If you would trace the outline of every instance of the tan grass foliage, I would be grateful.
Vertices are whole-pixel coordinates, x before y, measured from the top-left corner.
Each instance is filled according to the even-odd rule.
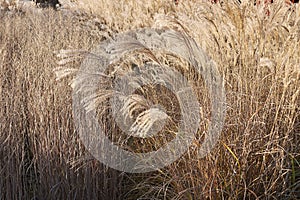
[[[10,1],[12,0],[1,0],[0,3],[0,9],[11,10],[17,7],[18,1],[19,0]]]
[[[167,199],[299,199],[300,179],[300,116],[300,5],[287,6],[279,1],[268,6],[270,13],[266,15],[263,7],[253,5],[251,1],[244,1],[240,4],[232,0],[212,4],[207,1],[180,1],[178,7],[168,0],[144,1],[108,1],[104,0],[92,2],[79,3],[80,11],[56,11],[45,9],[37,17],[35,12],[18,13],[7,16],[0,14],[0,91],[1,95],[0,108],[0,199],[31,199],[35,197],[41,199],[136,199],[140,198]],[[197,96],[201,101],[201,119],[199,131],[193,145],[185,155],[171,165],[159,171],[146,174],[127,174],[110,169],[93,159],[81,143],[74,127],[73,120],[70,82],[74,86],[81,82],[72,82],[71,76],[77,73],[83,57],[96,45],[118,32],[155,25],[155,17],[161,20],[154,26],[187,31],[216,63],[223,77],[226,90],[227,115],[220,141],[211,154],[201,159],[197,159],[196,150],[200,147],[210,119],[210,97],[200,76],[188,67],[186,61],[166,55],[155,55],[158,62],[172,66],[194,82],[194,89],[201,89]],[[136,110],[149,109],[148,100],[160,104],[171,102],[166,112],[174,121],[165,127],[170,133],[175,131],[179,116],[178,104],[170,92],[161,93],[154,87],[147,87],[137,93],[144,98],[123,99],[127,106],[122,110],[131,118],[137,117]],[[112,140],[119,143],[129,150],[146,151],[155,150],[173,137],[171,133],[164,138],[160,135],[152,140],[141,138],[135,139],[119,136],[120,131],[109,115],[110,109],[104,109],[100,114],[104,129],[110,131]],[[105,100],[90,104],[88,102],[95,100],[95,96],[88,97],[87,106],[93,105],[101,110],[110,94],[104,89],[97,94],[102,97],[106,94]],[[117,74],[116,68],[111,68],[111,73],[117,75],[129,69],[125,54],[122,65]],[[53,52],[61,49],[85,49],[78,53],[61,51],[59,60]],[[57,61],[61,60],[65,67],[56,70],[58,76],[64,77],[57,82],[53,69],[58,68]],[[100,74],[104,81],[110,80],[107,74]],[[147,61],[156,59],[150,56]],[[143,56],[134,59],[143,60]]]

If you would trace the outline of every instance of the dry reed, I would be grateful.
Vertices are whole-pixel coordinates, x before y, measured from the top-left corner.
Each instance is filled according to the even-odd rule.
[[[233,0],[212,5],[206,1],[181,1],[177,7],[170,1],[139,1],[127,0],[120,3],[109,1],[91,2],[93,6],[87,8],[88,4],[81,4],[82,10],[76,14],[75,18],[63,12],[44,9],[38,17],[30,11],[6,16],[0,13],[0,91],[1,95],[0,108],[0,160],[0,199],[136,199],[140,198],[161,199],[298,199],[300,186],[300,102],[300,9],[299,5],[288,6],[282,3],[269,4],[270,15],[265,15],[264,8],[255,6],[248,0],[240,4]],[[169,15],[167,22],[160,20],[156,27],[183,29],[188,32],[216,63],[225,81],[227,108],[226,122],[219,142],[211,154],[201,159],[197,159],[196,153],[202,139],[201,133],[186,154],[171,165],[159,171],[145,174],[127,174],[110,169],[93,159],[81,143],[73,123],[70,78],[65,78],[57,82],[52,69],[57,68],[57,60],[53,51],[61,49],[82,49],[89,50],[103,40],[109,38],[115,33],[153,25],[157,13]],[[177,58],[158,56],[160,62],[168,62],[191,80],[196,80],[194,87],[204,92],[197,95],[202,98],[202,120],[199,131],[205,131],[210,118],[209,101],[202,79],[191,70],[187,70],[185,62]],[[131,151],[134,147],[138,151],[155,150],[166,140],[135,140],[124,143],[127,138],[110,137]],[[155,88],[144,88],[145,99],[164,103],[160,98],[154,98],[155,94],[167,99],[169,92],[163,94],[155,92]],[[106,130],[120,132],[117,126],[111,126],[110,115],[103,115]],[[66,66],[78,69],[81,61],[80,57]],[[174,101],[175,108],[168,111],[170,116],[176,115],[178,102]],[[168,127],[170,132],[177,130],[171,122]],[[183,27],[169,22],[178,20]],[[128,106],[136,106],[128,100]],[[110,113],[104,109],[103,114]],[[65,71],[65,75],[71,71]]]

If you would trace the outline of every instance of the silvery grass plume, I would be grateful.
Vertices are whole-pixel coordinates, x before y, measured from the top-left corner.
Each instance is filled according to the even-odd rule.
[[[124,94],[122,90],[114,90],[113,83],[116,77],[124,75],[128,72],[132,72],[137,69],[129,68],[130,64],[117,62],[120,59],[127,59],[135,60],[136,58],[131,55],[127,55],[139,48],[138,53],[147,57],[147,62],[151,61],[155,64],[161,66],[158,60],[152,51],[140,43],[130,37],[124,37],[124,38],[113,43],[113,47],[108,43],[107,48],[103,51],[104,55],[99,55],[83,50],[60,50],[56,56],[62,60],[57,61],[59,66],[54,71],[58,80],[66,77],[70,75],[82,75],[79,77],[75,77],[71,82],[71,86],[76,94],[82,90],[86,90],[85,96],[82,101],[87,113],[95,109],[100,105],[117,95],[121,103],[120,113],[124,119],[124,123],[129,127],[130,135],[145,138],[153,125],[156,121],[170,118],[163,110],[151,107],[152,103],[145,99],[142,95],[134,94]],[[62,67],[84,57],[87,59],[94,59],[101,64],[105,62],[103,59],[108,56],[110,61],[109,64],[110,66],[108,71],[101,71],[101,69],[83,72],[83,69],[78,69],[71,67]],[[129,85],[139,88],[144,84],[148,83],[149,79],[154,79],[159,72],[154,69],[146,71],[149,73],[146,77],[140,76],[129,81]],[[98,76],[101,87],[100,89],[91,93],[88,92],[89,88],[85,81],[96,75]],[[138,65],[138,70],[145,66]],[[139,113],[135,118],[134,113]],[[103,107],[99,109],[107,109],[107,107]],[[128,118],[131,124],[127,124]]]
[[[151,108],[144,111],[139,114],[135,121],[130,128],[130,133],[133,137],[134,136],[145,138],[148,136],[149,136],[149,132],[151,128],[154,124],[155,122],[168,119],[169,117],[164,111],[158,108]]]
[[[133,95],[121,96],[120,95],[120,99],[124,102],[123,105],[123,106],[120,111],[121,112],[124,117],[125,115],[125,122],[128,118],[132,119],[134,118],[134,114],[133,114],[135,110],[148,109],[150,106],[146,99],[142,96],[137,94],[131,94]]]
[[[170,26],[162,29],[142,29],[117,35],[114,38],[101,42],[99,46],[92,52],[80,50],[62,50],[58,55],[62,60],[58,63],[60,66],[72,62],[79,57],[86,57],[78,71],[72,68],[57,68],[56,73],[59,79],[73,73],[78,74],[72,81],[71,85],[74,92],[83,96],[82,103],[88,112],[96,108],[103,109],[107,109],[108,101],[118,96],[119,101],[118,114],[123,117],[123,124],[136,136],[145,137],[147,132],[155,122],[163,119],[172,118],[164,111],[153,107],[152,103],[142,97],[145,93],[142,86],[150,84],[155,85],[162,85],[170,89],[185,87],[182,82],[171,77],[179,77],[178,70],[186,71],[190,70],[189,65],[182,65],[169,58],[172,57],[181,58],[194,66],[198,67],[202,74],[206,74],[206,85],[212,87],[217,86],[222,81],[218,76],[215,66],[211,59],[199,48],[194,40],[190,38],[186,28],[177,20],[172,18]],[[141,91],[141,94],[125,93],[129,86]],[[116,81],[125,77],[129,78],[116,89]]]

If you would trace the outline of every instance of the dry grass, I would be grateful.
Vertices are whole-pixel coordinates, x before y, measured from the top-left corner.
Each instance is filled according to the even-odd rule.
[[[31,13],[2,17],[1,22],[1,102],[1,160],[0,199],[30,199],[34,197],[41,199],[81,199],[85,198],[94,199],[106,199],[110,197],[116,198],[122,186],[116,188],[114,183],[121,184],[122,177],[108,169],[104,169],[95,161],[89,163],[84,167],[78,169],[77,164],[86,153],[77,136],[73,126],[71,103],[71,91],[66,81],[56,82],[53,70],[57,65],[54,50],[65,48],[89,48],[101,40],[102,36],[94,36],[84,27],[80,24],[78,19],[72,19],[72,16],[63,16],[50,10],[46,10],[37,18],[36,14]]]
[[[300,102],[300,6],[287,7],[282,2],[270,5],[270,16],[266,16],[264,9],[243,1],[241,6],[234,2],[213,5],[207,2],[191,1],[183,1],[176,7],[169,1],[139,1],[127,0],[120,3],[113,3],[109,1],[100,1],[81,4],[81,13],[76,17],[46,9],[37,18],[35,13],[28,12],[6,16],[1,13],[0,32],[0,91],[1,95],[0,108],[0,160],[0,199],[31,199],[35,196],[39,199],[135,199],[139,198],[164,199],[298,199],[300,187]],[[156,13],[167,14],[171,18],[165,23],[161,20],[156,26],[181,28],[169,21],[179,20],[184,28],[210,56],[216,63],[225,80],[227,111],[226,121],[219,143],[211,154],[201,159],[196,158],[196,147],[202,144],[196,141],[186,154],[176,162],[160,171],[144,174],[128,174],[116,171],[103,166],[91,157],[82,144],[74,128],[71,103],[72,88],[67,85],[72,80],[68,77],[57,82],[52,69],[57,68],[57,59],[53,51],[61,49],[90,49],[104,39],[109,38],[115,33],[154,25]],[[106,129],[115,131],[111,138],[128,149],[134,148],[138,151],[157,149],[157,141],[140,139],[124,143],[125,138],[119,136],[120,131],[116,126],[106,125]],[[186,63],[178,58],[172,58],[165,56],[158,56],[160,61],[166,62],[183,73],[194,82],[196,88],[203,88],[202,79],[191,70],[186,70]],[[163,104],[162,99],[170,98],[168,92],[160,93],[153,87],[138,92],[152,101]],[[204,92],[197,97],[202,97],[203,115],[203,122],[200,129],[205,131],[209,118],[209,96]],[[176,119],[177,106],[169,110],[168,114]],[[67,65],[79,69],[80,58]],[[105,110],[102,115],[110,124],[109,111]],[[172,123],[167,127],[170,132],[177,128]],[[140,144],[141,140],[145,143],[146,149]],[[124,61],[124,70],[128,64]],[[128,105],[135,106],[129,100]],[[161,98],[153,98],[156,94]],[[158,139],[162,144],[166,141]]]

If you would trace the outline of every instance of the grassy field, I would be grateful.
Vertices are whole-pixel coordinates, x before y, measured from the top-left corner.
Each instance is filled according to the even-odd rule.
[[[242,4],[231,1],[215,4],[195,0],[181,1],[177,7],[170,0],[136,1],[132,0],[116,1],[100,0],[96,1],[85,0],[81,3],[64,11],[52,9],[0,12],[0,164],[0,199],[184,199],[300,199],[300,8],[298,4],[287,6],[284,2],[274,3],[267,7],[257,6],[244,0]],[[55,52],[61,49],[82,49],[89,50],[115,34],[134,29],[148,27],[178,28],[178,22],[185,30],[215,62],[224,80],[227,110],[225,122],[219,141],[213,151],[206,157],[198,159],[196,150],[200,144],[196,140],[187,153],[175,162],[159,171],[141,174],[131,174],[114,170],[103,165],[91,156],[82,143],[74,126],[72,110],[72,89],[69,84],[72,76],[57,81],[54,71],[58,66],[58,59]],[[203,108],[204,123],[199,131],[204,131],[209,120],[209,95],[197,94]],[[184,63],[179,60],[175,68],[180,70],[194,81],[195,87],[202,87],[201,78],[192,71],[184,72]],[[65,65],[79,69],[82,58]],[[114,133],[115,128],[108,125],[105,129]],[[150,151],[153,143],[149,142],[147,147]],[[137,142],[135,148],[141,148]]]

